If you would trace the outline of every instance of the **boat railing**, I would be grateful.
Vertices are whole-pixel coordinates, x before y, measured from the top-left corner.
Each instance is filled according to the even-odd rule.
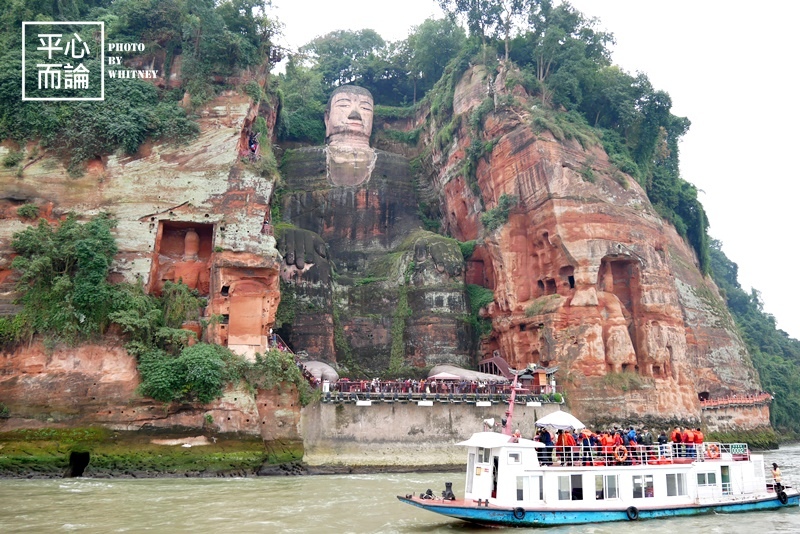
[[[715,442],[689,444],[671,443],[651,445],[624,445],[561,446],[557,445],[542,449],[538,456],[542,465],[566,466],[623,466],[677,464],[723,460],[745,461],[750,459],[748,444],[740,443],[726,444]]]

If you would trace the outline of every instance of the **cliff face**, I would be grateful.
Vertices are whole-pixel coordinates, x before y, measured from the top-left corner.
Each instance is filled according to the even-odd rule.
[[[759,390],[758,378],[715,285],[699,272],[694,254],[682,238],[656,214],[638,183],[611,164],[599,143],[557,138],[533,119],[536,111],[519,88],[513,91],[521,105],[508,106],[503,73],[493,83],[495,100],[476,131],[469,120],[486,99],[490,73],[479,67],[465,73],[454,92],[455,134],[442,151],[435,140],[442,126],[431,121],[423,134],[425,172],[412,171],[406,156],[378,150],[369,180],[354,187],[330,182],[324,147],[286,151],[281,172],[286,186],[279,197],[283,221],[270,221],[273,183],[239,161],[242,149],[247,156],[247,131],[258,113],[274,126],[274,113],[235,93],[224,93],[202,112],[200,137],[185,147],[148,143],[134,156],[114,155],[92,162],[83,178],[69,178],[62,162],[47,155],[29,162],[20,177],[0,168],[0,311],[11,309],[10,238],[28,224],[15,213],[20,204],[35,203],[44,217],[54,221],[70,210],[87,217],[108,210],[120,221],[116,231],[120,253],[114,267],[115,280],[140,281],[157,294],[166,280],[184,280],[209,299],[206,314],[223,317],[206,335],[248,357],[264,349],[281,299],[292,302],[292,318],[279,330],[295,350],[307,350],[311,357],[379,372],[391,366],[449,363],[468,366],[496,350],[517,369],[532,364],[557,368],[572,411],[589,421],[659,418],[698,420],[701,416],[699,392],[715,396]],[[109,345],[51,349],[35,344],[1,356],[0,398],[18,418],[7,425],[80,424],[100,423],[129,430],[147,425],[203,427],[207,413],[221,431],[259,433],[267,439],[299,436],[299,409],[290,392],[273,398],[233,391],[213,405],[174,407],[170,412],[135,394],[138,381],[134,359],[122,351],[122,340],[112,339]],[[474,350],[465,283],[491,288],[495,300],[481,311],[493,328]],[[454,240],[422,230],[421,197],[439,202],[444,231],[460,241],[478,240],[475,251],[466,261]],[[480,214],[497,206],[503,193],[517,198],[506,222],[491,232],[484,227]],[[758,409],[740,427],[768,426],[767,410]],[[477,144],[485,148],[470,172],[465,163]],[[380,138],[378,146],[400,151],[401,145]],[[422,115],[401,125],[408,130],[428,118]]]
[[[28,163],[19,177],[11,168],[0,169],[0,308],[12,311],[14,279],[11,270],[11,236],[33,222],[21,220],[16,211],[21,204],[35,204],[42,216],[54,222],[70,211],[85,219],[106,210],[118,220],[115,235],[119,249],[111,277],[116,281],[142,282],[148,292],[159,293],[165,281],[183,281],[209,300],[205,315],[222,317],[206,334],[206,338],[247,356],[264,350],[280,299],[279,279],[280,261],[275,239],[265,224],[274,183],[240,161],[250,126],[259,112],[274,124],[275,114],[269,107],[264,113],[249,97],[227,91],[199,111],[200,136],[185,146],[147,143],[133,156],[114,155],[91,161],[83,177],[69,177],[63,162],[46,153]],[[80,424],[101,423],[127,429],[150,426],[203,428],[206,414],[210,415],[219,431],[257,434],[276,431],[274,404],[297,404],[290,394],[285,401],[267,400],[266,404],[249,392],[234,392],[213,405],[173,407],[171,411],[134,393],[139,382],[135,359],[123,351],[124,340],[111,337],[105,345],[45,348],[39,342],[1,355],[0,399],[18,419],[7,424],[40,425],[47,421]],[[299,406],[289,409],[291,424],[280,423],[285,437],[298,438]]]
[[[549,130],[534,128],[534,110],[522,91],[517,90],[518,107],[496,105],[505,95],[503,72],[494,82],[495,104],[485,117],[479,143],[492,140],[492,149],[479,159],[474,177],[487,210],[496,207],[503,193],[518,198],[505,224],[494,231],[485,231],[480,221],[481,200],[476,197],[463,170],[467,151],[476,136],[465,120],[485,99],[489,77],[482,69],[467,72],[454,91],[455,112],[464,114],[452,145],[434,153],[433,186],[440,191],[447,230],[459,240],[483,239],[467,266],[467,280],[493,289],[495,300],[485,309],[494,329],[480,344],[483,355],[498,350],[515,368],[527,365],[556,366],[573,409],[589,420],[652,416],[700,419],[698,393],[706,392],[714,396],[733,391],[755,391],[760,388],[756,372],[714,283],[699,272],[694,254],[683,239],[657,215],[640,186],[610,163],[599,143],[580,144],[576,139],[557,140]],[[759,418],[752,426],[768,426],[768,418]]]
[[[328,146],[290,150],[285,153],[281,170],[286,185],[282,195],[282,223],[292,226],[279,232],[280,249],[284,256],[282,275],[294,297],[293,321],[277,331],[297,350],[305,350],[314,358],[343,364],[351,371],[358,369],[375,376],[388,368],[409,365],[421,367],[441,363],[471,364],[469,331],[464,318],[467,310],[463,281],[463,257],[455,241],[423,231],[408,161],[404,156],[378,150],[367,181],[355,186],[341,186],[332,180]]]
[[[167,405],[136,394],[139,379],[135,359],[122,348],[122,340],[110,336],[104,344],[91,344],[73,348],[46,349],[41,342],[0,356],[0,391],[12,417],[2,422],[0,430],[7,431],[19,428],[35,428],[47,426],[79,426],[102,425],[112,429],[129,431],[142,429],[161,430],[178,429],[259,435],[265,440],[299,439],[300,410],[295,389],[250,392],[243,389],[229,388],[221,398],[206,405],[180,404]]]

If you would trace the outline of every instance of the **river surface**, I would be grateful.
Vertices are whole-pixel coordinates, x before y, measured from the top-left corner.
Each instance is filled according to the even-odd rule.
[[[443,490],[445,481],[452,481],[455,494],[463,495],[464,473],[414,473],[408,474],[340,475],[227,479],[110,479],[0,480],[0,533],[112,532],[215,533],[440,533],[499,532],[495,529],[481,528],[400,503],[394,495],[433,489],[437,494]],[[737,534],[800,533],[800,507],[776,511],[663,519],[632,523],[627,522],[535,529],[550,534],[575,533],[608,534],[695,534],[702,533]],[[766,460],[780,464],[785,484],[800,485],[800,443],[765,453]],[[508,532],[524,532],[528,529],[515,529]]]

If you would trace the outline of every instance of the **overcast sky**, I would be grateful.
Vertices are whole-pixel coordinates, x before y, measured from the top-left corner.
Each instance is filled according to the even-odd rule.
[[[586,15],[600,19],[599,27],[615,34],[616,44],[612,48],[614,62],[632,74],[639,70],[647,74],[656,89],[665,90],[672,96],[674,114],[690,118],[692,125],[681,145],[681,170],[683,178],[697,186],[710,221],[709,235],[723,242],[723,250],[739,267],[739,282],[747,292],[753,287],[761,292],[765,311],[775,316],[779,327],[800,340],[800,323],[795,306],[800,300],[800,284],[794,284],[793,268],[800,267],[797,232],[800,209],[800,161],[794,160],[800,150],[797,133],[800,128],[800,106],[795,102],[799,46],[793,24],[800,19],[800,2],[785,0],[764,0],[754,3],[713,0],[571,0],[571,4]],[[294,48],[336,29],[374,29],[389,42],[406,38],[410,28],[431,16],[442,16],[435,0],[273,0],[274,14],[285,24],[283,43]]]

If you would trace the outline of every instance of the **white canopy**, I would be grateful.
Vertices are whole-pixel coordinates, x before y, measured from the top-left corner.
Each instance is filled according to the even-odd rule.
[[[536,426],[541,427],[552,427],[563,430],[572,429],[578,430],[584,428],[586,426],[573,415],[563,411],[556,411],[545,416],[536,421]]]
[[[472,381],[493,381],[501,383],[506,383],[509,381],[502,376],[479,372],[445,364],[441,364],[433,367],[428,375],[435,375],[443,372],[457,376],[462,379]]]
[[[339,376],[333,367],[323,362],[317,361],[307,361],[302,363],[308,371],[319,381],[327,380],[332,383],[338,381]]]
[[[462,380],[461,376],[446,372],[441,372],[427,377],[430,380]]]

